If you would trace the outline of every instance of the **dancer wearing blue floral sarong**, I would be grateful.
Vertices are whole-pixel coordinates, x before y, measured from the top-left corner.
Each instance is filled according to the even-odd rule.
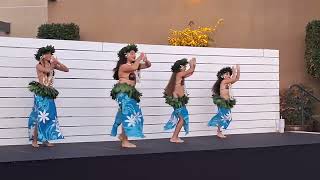
[[[218,79],[212,88],[213,94],[212,96],[214,104],[218,105],[218,111],[216,115],[209,121],[208,126],[215,127],[217,127],[217,136],[220,138],[226,138],[226,136],[222,133],[221,128],[226,129],[227,129],[229,125],[232,120],[231,108],[236,104],[236,100],[233,98],[232,91],[232,85],[240,79],[240,66],[236,64],[236,67],[231,67],[233,68],[227,67],[222,69],[217,73],[217,77]]]
[[[151,62],[147,58],[145,54],[143,53],[136,59],[137,46],[133,44],[129,44],[121,49],[118,53],[119,60],[117,63],[116,68],[114,68],[114,73],[113,78],[119,82],[113,86],[111,93],[112,99],[116,100],[119,106],[111,132],[111,136],[117,136],[118,125],[122,125],[122,133],[118,136],[121,143],[122,147],[127,148],[134,148],[137,146],[129,142],[128,137],[137,137],[142,138],[144,137],[143,130],[143,121],[144,121],[141,109],[139,105],[140,99],[142,95],[135,87],[136,83],[140,81],[140,70],[145,69],[151,67]]]
[[[29,83],[29,90],[34,93],[34,105],[31,113],[29,117],[28,125],[29,135],[30,140],[32,140],[32,147],[39,148],[38,141],[42,143],[47,146],[52,146],[54,145],[48,142],[51,140],[64,139],[59,126],[56,108],[54,100],[58,95],[60,93],[53,87],[55,71],[53,70],[55,69],[66,72],[70,71],[66,66],[59,62],[56,57],[52,56],[55,51],[54,46],[47,46],[39,49],[35,55],[35,57],[39,62],[36,66],[37,73],[39,82],[33,81]]]
[[[167,130],[175,128],[174,132],[169,142],[178,143],[182,143],[184,142],[179,136],[180,131],[183,126],[186,134],[190,133],[189,132],[189,114],[186,105],[189,99],[187,93],[185,93],[185,78],[186,78],[192,75],[195,69],[196,63],[196,59],[192,58],[188,63],[188,59],[183,59],[176,61],[172,67],[171,66],[172,75],[168,84],[165,89],[164,96],[166,103],[173,107],[174,109],[168,122],[165,124],[164,129]],[[187,70],[186,64],[190,64],[190,68]]]

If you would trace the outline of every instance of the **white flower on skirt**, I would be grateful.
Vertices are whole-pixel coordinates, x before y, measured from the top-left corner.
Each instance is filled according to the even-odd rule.
[[[229,112],[226,114],[221,116],[221,119],[224,121],[231,121],[232,119],[232,117],[231,112]]]
[[[44,124],[46,120],[47,121],[50,119],[48,117],[49,115],[50,114],[45,111],[41,112],[40,110],[38,117],[40,118],[40,122],[41,120]]]
[[[57,117],[55,117],[55,118],[52,122],[53,124],[51,126],[56,129],[54,130],[57,132],[58,136],[58,137],[62,136],[62,133],[60,128],[59,123],[57,120]]]
[[[137,103],[138,108],[141,109],[141,107],[139,103]]]
[[[131,115],[132,116],[127,116],[127,120],[124,121],[127,122],[129,127],[133,127],[135,126],[137,122],[141,121],[141,118],[142,116],[140,112],[136,113],[136,112]]]
[[[62,134],[59,126],[56,126],[56,131],[58,135],[58,137],[62,136]]]

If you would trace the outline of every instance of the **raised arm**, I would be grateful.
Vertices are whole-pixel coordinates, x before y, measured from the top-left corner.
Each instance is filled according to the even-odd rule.
[[[197,59],[193,58],[189,61],[190,68],[188,70],[181,72],[179,72],[179,75],[184,78],[186,78],[192,75],[195,70],[196,64],[196,60]]]
[[[236,82],[240,79],[240,66],[238,65],[237,64],[235,68],[233,65],[232,70],[232,75],[230,79],[223,80],[223,83],[228,84],[232,83],[230,84],[232,84]]]
[[[54,64],[54,68],[60,71],[67,72],[69,72],[69,68],[60,62],[54,57],[52,57],[51,64]]]
[[[237,82],[240,78],[240,66],[238,65],[236,65],[237,74],[236,76],[236,80]]]

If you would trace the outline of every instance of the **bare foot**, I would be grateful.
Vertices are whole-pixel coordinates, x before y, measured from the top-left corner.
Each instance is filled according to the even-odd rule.
[[[124,139],[123,135],[121,133],[118,137],[118,139],[122,142]]]
[[[32,147],[37,148],[39,148],[39,146],[37,142],[32,142]]]
[[[47,147],[53,147],[55,145],[49,142],[44,142],[43,145],[45,145]]]
[[[223,132],[218,132],[217,134],[217,138],[218,137],[223,139],[227,137],[223,134],[221,133]]]
[[[171,137],[170,142],[175,143],[182,143],[185,141],[180,138],[172,138]]]
[[[125,148],[136,148],[137,146],[135,144],[131,143],[128,141],[122,141],[122,147]]]

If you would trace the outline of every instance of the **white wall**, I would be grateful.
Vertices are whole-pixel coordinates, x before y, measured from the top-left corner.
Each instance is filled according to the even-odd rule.
[[[93,42],[49,40],[0,37],[0,145],[28,144],[27,121],[33,105],[33,94],[28,91],[27,84],[36,78],[35,66],[37,62],[34,58],[34,54],[39,47],[49,44],[54,45],[56,49],[56,54],[62,62],[71,68],[69,73],[57,72],[55,85],[60,94],[56,101],[58,109],[58,115],[63,132],[66,138],[63,142],[111,141],[116,139],[109,136],[110,131],[118,105],[109,96],[111,88],[115,82],[112,78],[112,70],[117,60],[117,52],[125,44]],[[231,134],[275,132],[275,120],[279,118],[279,52],[275,50],[252,49],[209,48],[187,47],[178,47],[158,45],[138,45],[139,50],[146,53],[153,64],[151,68],[142,72],[141,90],[143,94],[141,102],[142,109],[145,119],[145,135],[149,138],[168,138],[172,133],[163,131],[163,125],[168,119],[172,111],[171,107],[164,103],[162,92],[171,74],[170,69],[173,62],[178,59],[196,57],[198,65],[193,76],[187,79],[186,86],[191,98],[188,107],[190,115],[190,136],[202,136],[215,134],[216,129],[207,127],[207,123],[217,110],[211,99],[211,88],[216,78],[217,71],[224,66],[237,64],[241,64],[241,79],[233,87],[238,104],[233,108],[233,121],[226,133]]]

